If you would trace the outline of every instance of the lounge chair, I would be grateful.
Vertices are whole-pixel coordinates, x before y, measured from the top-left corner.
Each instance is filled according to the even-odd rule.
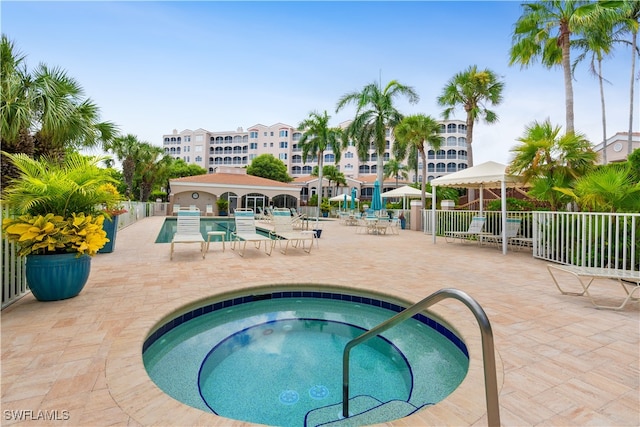
[[[172,213],[175,217],[176,216],[180,210],[180,204],[175,204],[175,203],[173,204]]]
[[[171,242],[170,257],[172,261],[174,250],[174,245],[177,243],[184,243],[188,244],[199,243],[203,260],[205,258],[206,250],[205,251],[206,245],[205,240],[200,231],[200,216],[198,211],[179,211],[177,221],[177,229]]]
[[[611,268],[583,267],[568,265],[547,264],[547,268],[558,290],[564,295],[576,295],[578,296],[587,295],[595,307],[599,309],[622,310],[629,300],[639,301],[640,297],[634,297],[634,295],[640,288],[640,272]],[[624,293],[621,297],[624,298],[622,302],[619,306],[602,305],[596,302],[589,291],[594,281],[600,279],[609,279],[616,280],[620,285]],[[560,286],[557,275],[559,271],[574,276],[581,285],[582,292],[570,292],[565,290]]]
[[[265,248],[265,253],[270,256],[275,242],[269,237],[258,233],[255,224],[255,212],[251,209],[234,209],[235,229],[231,234],[231,249],[235,250],[236,244],[240,245],[242,242],[242,250],[239,252],[240,256],[244,256],[244,252],[246,248],[247,242],[253,242],[256,249],[260,249],[261,244],[264,242]]]
[[[482,230],[486,221],[485,217],[476,216],[472,218],[472,220],[467,231],[450,231],[444,233],[445,239],[447,243],[455,242],[455,239],[459,239],[462,243],[472,237],[478,238],[479,242],[481,239],[481,235],[486,234],[482,232]]]
[[[207,204],[205,214],[208,216],[213,216],[213,208],[212,204]]]
[[[281,251],[285,255],[290,243],[292,243],[292,247],[298,247],[301,242],[302,244],[302,249],[309,254],[313,245],[314,234],[316,233],[294,230],[294,218],[292,218],[291,213],[289,209],[274,209],[272,213],[272,221],[273,229],[270,233],[272,238],[279,240]],[[309,241],[309,247],[307,251],[305,242]],[[284,250],[282,248],[283,242],[285,242]]]
[[[506,235],[507,243],[510,243],[510,240],[514,238],[518,235],[520,228],[521,222],[521,218],[506,218]],[[498,245],[502,243],[503,235],[501,234],[488,234],[480,233],[480,239],[490,244]]]

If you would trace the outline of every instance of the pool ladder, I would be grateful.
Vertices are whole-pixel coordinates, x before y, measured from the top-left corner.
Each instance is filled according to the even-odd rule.
[[[491,326],[486,314],[480,305],[466,293],[457,289],[445,288],[436,292],[354,339],[347,343],[343,355],[343,389],[342,414],[344,418],[349,418],[349,355],[352,348],[374,337],[442,300],[449,298],[457,299],[466,305],[475,316],[481,330],[483,356],[488,426],[500,426],[500,422],[495,359],[493,337]]]

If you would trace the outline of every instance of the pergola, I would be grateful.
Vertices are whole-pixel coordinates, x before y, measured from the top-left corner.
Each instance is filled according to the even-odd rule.
[[[502,248],[503,254],[507,254],[506,223],[506,188],[522,187],[522,179],[518,176],[510,175],[507,171],[507,166],[493,161],[489,161],[473,167],[454,173],[431,180],[432,192],[432,223],[434,226],[433,239],[433,243],[436,243],[436,194],[435,187],[473,188],[480,190],[480,211],[481,215],[483,211],[483,190],[500,188],[501,192],[502,228]]]

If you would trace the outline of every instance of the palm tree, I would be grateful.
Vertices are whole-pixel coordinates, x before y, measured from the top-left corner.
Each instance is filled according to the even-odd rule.
[[[401,84],[395,80],[391,80],[383,89],[375,82],[367,85],[359,92],[355,91],[342,95],[337,104],[336,113],[349,104],[356,104],[356,110],[355,117],[346,129],[347,135],[355,141],[360,160],[366,158],[372,142],[377,156],[377,179],[382,185],[383,179],[384,154],[386,149],[386,132],[397,125],[403,117],[394,105],[394,100],[401,96],[405,96],[412,105],[419,101],[419,97],[413,88]]]
[[[437,100],[440,106],[446,107],[442,114],[445,119],[449,119],[457,107],[463,108],[466,114],[466,135],[468,159],[468,166],[473,167],[473,151],[472,147],[474,124],[481,119],[490,124],[498,122],[498,115],[486,105],[497,106],[502,102],[502,92],[505,85],[491,69],[478,70],[477,65],[472,65],[468,69],[453,76],[446,84]]]
[[[117,137],[105,145],[105,150],[113,152],[113,153],[122,164],[124,181],[127,187],[126,193],[126,197],[131,198],[133,193],[134,177],[136,166],[136,157],[141,147],[141,143],[134,134],[128,134],[125,136],[121,136]]]
[[[323,172],[323,164],[324,150],[333,149],[336,162],[339,162],[344,144],[344,134],[342,129],[329,127],[329,121],[330,117],[326,110],[321,114],[314,111],[310,113],[308,118],[304,120],[298,125],[298,129],[305,131],[298,142],[298,146],[302,149],[302,158],[305,163],[310,154],[317,157],[318,165],[318,205],[319,213],[322,201],[323,191],[322,192]]]
[[[111,140],[115,135],[116,127],[112,122],[99,122],[99,109],[91,100],[86,98],[79,83],[69,76],[60,68],[51,68],[41,63],[32,74],[28,72],[23,56],[16,51],[13,43],[3,34],[0,44],[0,52],[2,80],[1,127],[3,149],[8,152],[17,153],[21,152],[34,157],[45,157],[62,160],[67,148],[93,147]]]
[[[343,173],[339,171],[337,167],[333,165],[323,165],[323,177],[327,179],[329,184],[329,188],[331,188],[331,183],[334,182],[336,183],[336,193],[337,195],[337,190],[340,185],[346,185],[346,179]],[[318,166],[314,166],[312,171],[311,176],[318,176]]]
[[[164,150],[160,147],[151,144],[143,141],[139,146],[136,152],[135,161],[136,176],[139,180],[140,192],[140,201],[147,201],[151,193],[154,184],[158,182],[164,182],[165,176],[168,172],[168,168],[171,163],[171,158],[164,155]]]
[[[572,34],[581,32],[585,22],[589,21],[589,15],[597,10],[594,3],[582,0],[565,1],[561,0],[547,0],[523,4],[523,13],[515,24],[510,52],[510,65],[519,64],[523,67],[527,67],[539,59],[546,68],[561,66],[563,70],[565,92],[566,132],[574,132],[574,106],[570,50],[572,39]]]
[[[397,143],[400,145],[399,152],[401,153],[409,146],[415,147],[420,155],[422,163],[421,197],[422,209],[426,208],[426,184],[427,168],[425,150],[425,144],[432,146],[437,151],[441,147],[442,139],[439,134],[440,129],[440,125],[434,118],[420,114],[405,117],[395,128],[394,132]]]
[[[397,159],[391,159],[384,164],[384,178],[394,177],[396,181],[396,189],[398,186],[398,181],[401,176],[406,180],[408,179],[407,167],[401,163]]]
[[[549,201],[553,210],[559,210],[563,204],[569,202],[571,198],[559,192],[555,188],[569,188],[576,179],[583,175],[592,168],[597,158],[597,154],[593,150],[590,142],[584,135],[571,132],[561,135],[561,126],[553,126],[548,119],[544,123],[534,122],[526,127],[524,135],[517,140],[521,143],[510,151],[515,155],[509,166],[510,173],[521,175],[525,183],[531,186],[529,193],[538,199]]]
[[[634,96],[635,68],[640,52],[637,45],[637,38],[640,25],[640,0],[627,0],[623,2],[617,1],[602,1],[598,3],[604,8],[611,8],[614,12],[613,18],[617,25],[621,27],[622,31],[630,33],[631,39],[631,53],[630,92],[629,117],[628,140],[628,155],[632,154],[633,148],[633,120]]]
[[[629,165],[612,164],[608,166],[600,167],[577,179],[572,188],[555,188],[559,191],[572,197],[583,210],[599,212],[640,212],[640,182],[633,180]]]
[[[602,119],[603,163],[607,164],[607,143],[606,114],[604,88],[604,80],[602,69],[602,63],[604,58],[612,54],[614,42],[618,40],[613,32],[613,26],[605,19],[597,19],[590,23],[584,33],[582,38],[574,41],[573,45],[583,51],[574,60],[572,72],[579,62],[590,56],[589,67],[590,73],[598,79],[600,92]]]

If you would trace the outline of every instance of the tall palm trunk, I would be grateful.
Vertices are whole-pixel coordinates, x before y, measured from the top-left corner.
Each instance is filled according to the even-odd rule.
[[[474,120],[470,112],[467,112],[466,125],[466,136],[467,160],[467,164],[468,168],[473,167],[473,148],[472,144],[473,140],[473,136]],[[467,203],[469,203],[473,200],[475,200],[475,190],[470,187],[467,191]]]
[[[570,58],[570,32],[568,27],[568,23],[563,21],[560,25],[560,42],[562,49],[562,65],[564,77],[565,93],[566,125],[566,133],[574,133],[574,104]]]
[[[425,197],[426,189],[426,178],[427,174],[426,155],[424,149],[420,150],[419,151],[422,162],[422,172],[423,178],[421,181],[421,201],[422,209],[426,209],[426,195]]]
[[[598,57],[597,61],[598,65],[598,76],[600,91],[601,102],[602,118],[603,144],[603,154],[602,161],[603,159],[603,164],[607,164],[607,145],[606,122],[605,97],[604,92],[602,72],[602,58]]]
[[[628,155],[632,154],[633,148],[633,116],[634,94],[634,86],[635,68],[636,60],[637,38],[638,31],[632,31],[632,46],[631,50],[632,60],[630,80],[630,106],[629,119],[628,142]]]

